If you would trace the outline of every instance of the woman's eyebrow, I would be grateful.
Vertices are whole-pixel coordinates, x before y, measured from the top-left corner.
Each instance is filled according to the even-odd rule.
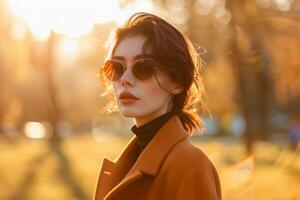
[[[138,54],[133,57],[134,62],[136,60],[137,60],[145,58],[152,58],[152,59],[154,58],[153,55],[144,53],[142,54]],[[123,61],[127,60],[124,58],[126,57],[121,56],[113,56],[112,59]]]
[[[144,54],[139,54],[135,56],[134,56],[133,60],[138,60],[144,58],[152,58],[154,57],[150,54],[142,53]]]
[[[112,59],[123,61],[125,61],[125,58],[121,56],[113,56]]]

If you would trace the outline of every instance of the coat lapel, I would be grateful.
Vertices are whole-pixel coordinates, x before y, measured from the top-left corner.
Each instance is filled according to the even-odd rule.
[[[184,139],[188,137],[188,133],[183,127],[178,116],[175,115],[169,119],[153,138],[149,143],[137,159],[138,153],[138,145],[136,137],[134,136],[125,148],[121,155],[117,158],[115,162],[110,161],[106,159],[103,162],[102,168],[99,180],[103,183],[98,183],[98,189],[101,188],[102,194],[99,194],[99,197],[103,197],[103,193],[106,194],[104,198],[105,200],[109,200],[119,191],[125,188],[139,179],[145,174],[155,177],[158,174],[159,170],[163,163],[164,159],[170,151],[175,144]],[[106,174],[108,177],[104,178]],[[101,181],[101,175],[103,179]]]
[[[96,188],[96,192],[94,198],[95,200],[100,198],[98,197],[100,197],[104,196],[107,191],[109,191],[109,185],[108,183],[110,182],[111,174],[113,170],[115,163],[111,161],[106,158],[104,158],[102,164],[99,177],[98,180],[97,186]]]

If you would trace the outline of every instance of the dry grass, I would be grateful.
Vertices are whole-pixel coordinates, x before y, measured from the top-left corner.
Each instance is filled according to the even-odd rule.
[[[255,146],[255,150],[253,156],[247,157],[240,141],[216,138],[210,139],[199,139],[195,138],[190,141],[205,152],[215,165],[219,173],[221,181],[224,200],[300,200],[300,158],[298,154],[289,150],[283,145],[281,146],[269,143],[258,142]],[[2,141],[0,145],[0,200],[20,199],[25,200],[55,200],[59,199],[66,200],[73,200],[77,199],[71,189],[66,180],[60,175],[61,171],[61,167],[56,155],[51,151],[46,140],[32,140],[21,138],[14,142]],[[107,138],[97,142],[88,134],[75,136],[62,142],[61,148],[64,154],[68,159],[70,166],[70,173],[89,199],[92,199],[95,185],[103,156],[113,159],[121,152],[128,140],[119,138]]]

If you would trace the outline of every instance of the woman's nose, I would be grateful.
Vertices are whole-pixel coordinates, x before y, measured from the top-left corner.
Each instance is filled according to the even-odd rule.
[[[126,67],[124,72],[120,79],[122,85],[133,85],[133,75],[129,67]]]

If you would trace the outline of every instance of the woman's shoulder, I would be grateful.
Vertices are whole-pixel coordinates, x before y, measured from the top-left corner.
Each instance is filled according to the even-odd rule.
[[[200,149],[191,144],[188,139],[185,139],[175,145],[169,153],[165,160],[160,173],[160,180],[163,180],[165,188],[172,188],[173,192],[175,187],[178,192],[177,198],[182,199],[222,199],[220,179],[217,170],[213,164],[204,152]]]
[[[209,169],[210,168],[215,168],[213,164],[206,154],[200,149],[189,142],[188,138],[187,138],[174,145],[174,146],[171,150],[166,158],[165,163],[165,165],[173,166],[177,166],[173,169],[180,171],[180,170],[205,168]]]

